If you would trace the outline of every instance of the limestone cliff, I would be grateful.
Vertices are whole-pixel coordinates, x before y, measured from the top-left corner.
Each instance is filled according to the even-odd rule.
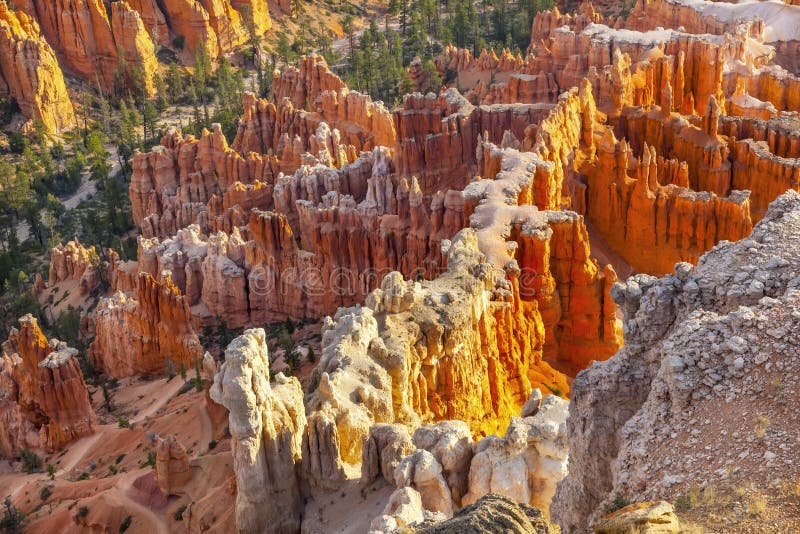
[[[94,433],[96,420],[77,357],[78,351],[55,339],[47,340],[34,317],[27,315],[19,319],[20,329],[12,329],[7,340],[3,343],[0,364],[0,455],[8,459],[17,457],[21,449],[44,450],[48,452],[56,452],[71,441]]]
[[[274,383],[270,383],[269,362],[264,329],[250,329],[233,341],[225,351],[225,360],[210,391],[212,399],[228,408],[234,464],[237,482],[236,527],[239,532],[250,533],[270,532],[281,533],[293,533],[299,531],[303,503],[301,499],[298,472],[306,423],[306,418],[302,403],[302,391],[298,379],[277,375]]]

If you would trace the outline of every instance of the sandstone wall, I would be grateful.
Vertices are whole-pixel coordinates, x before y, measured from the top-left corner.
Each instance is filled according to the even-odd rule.
[[[130,77],[134,66],[141,69],[148,92],[153,93],[154,89],[152,78],[157,66],[153,42],[138,13],[123,1],[112,2],[108,10],[101,0],[25,0],[16,3],[20,9],[40,23],[43,35],[59,54],[65,68],[90,83],[98,85],[103,89],[109,90],[115,86],[115,73],[119,68],[121,51],[128,68],[126,75]]]
[[[21,11],[12,11],[4,0],[0,5],[0,96],[13,98],[18,104],[23,114],[30,119],[42,121],[48,131],[55,132],[70,128],[76,123],[72,104],[69,98],[61,69],[53,50],[41,34],[40,28],[36,21]]]
[[[163,273],[157,279],[147,273],[141,273],[137,279],[136,298],[130,297],[118,290],[113,296],[101,300],[96,311],[96,336],[89,349],[89,356],[97,370],[115,378],[121,378],[137,375],[159,375],[165,372],[168,357],[176,368],[181,364],[190,370],[203,353],[199,340],[190,321],[189,307],[186,298],[174,284],[169,273]]]

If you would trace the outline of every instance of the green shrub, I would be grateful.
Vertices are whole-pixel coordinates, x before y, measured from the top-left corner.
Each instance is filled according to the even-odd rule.
[[[128,419],[122,416],[118,416],[118,427],[121,428],[131,428],[131,425]]]
[[[130,526],[132,522],[132,516],[129,515],[120,523],[118,531],[121,533],[127,531]]]
[[[607,515],[621,509],[630,504],[630,502],[624,496],[619,493],[617,493],[612,501],[606,506],[604,510]]]
[[[177,521],[182,521],[183,519],[183,514],[187,507],[184,505],[177,509],[173,515],[174,520]]]
[[[4,514],[2,518],[0,518],[0,529],[3,533],[16,534],[22,532],[25,521],[25,515],[18,511],[12,502],[10,496],[7,496],[4,502]]]
[[[31,473],[40,472],[42,469],[42,461],[40,457],[35,453],[27,449],[21,449],[21,458],[23,462],[23,468],[26,473]]]
[[[156,463],[156,451],[152,450],[147,452],[147,459],[141,465],[141,467],[145,467],[150,466],[155,467]]]

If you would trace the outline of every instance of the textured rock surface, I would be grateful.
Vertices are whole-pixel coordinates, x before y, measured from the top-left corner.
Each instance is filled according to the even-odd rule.
[[[0,362],[0,455],[9,459],[17,457],[21,449],[43,450],[54,453],[71,441],[94,433],[96,419],[76,356],[78,351],[54,339],[48,341],[39,327],[36,319],[29,314],[19,320],[20,329],[12,329],[7,340],[2,345],[2,358]]]
[[[295,378],[287,378],[280,374],[270,383],[268,354],[264,329],[250,329],[233,341],[226,350],[224,364],[215,378],[210,397],[230,410],[229,422],[235,470],[237,479],[236,526],[238,531],[248,533],[263,532],[267,524],[271,532],[290,533],[299,531],[303,503],[301,499],[298,472],[306,423],[300,384]]]
[[[663,501],[655,502],[636,503],[625,507],[611,514],[604,516],[597,521],[593,527],[595,534],[620,534],[631,533],[652,534],[661,533],[665,534],[681,532],[680,523],[671,504]]]
[[[53,49],[45,40],[35,19],[20,11],[12,11],[3,0],[0,4],[0,97],[9,97],[15,99],[23,113],[28,119],[41,120],[47,130],[53,132],[69,128],[75,125],[75,117],[72,104],[68,95],[62,72]]]
[[[115,72],[119,69],[120,61],[118,54],[122,52],[128,68],[126,75],[130,77],[135,66],[141,69],[147,89],[151,93],[155,90],[152,80],[157,64],[153,42],[139,14],[125,2],[119,1],[111,3],[107,9],[105,4],[99,0],[26,0],[16,3],[20,9],[39,22],[47,42],[57,51],[65,69],[94,84],[99,82],[101,87],[111,89],[115,83]]]
[[[711,481],[725,477],[724,457],[739,455],[743,459],[750,457],[749,446],[736,431],[723,454],[710,454],[697,445],[697,436],[738,428],[756,402],[769,402],[758,385],[776,374],[797,372],[790,355],[798,351],[793,333],[798,313],[797,268],[800,262],[797,227],[800,216],[800,194],[790,190],[775,200],[750,237],[735,243],[721,243],[703,256],[696,267],[677,263],[674,274],[658,279],[640,274],[615,287],[614,296],[625,313],[625,346],[617,355],[578,374],[573,384],[568,431],[570,454],[569,475],[560,483],[551,513],[569,531],[585,531],[603,508],[600,504],[618,493],[633,501],[663,498],[670,500],[697,475]],[[748,464],[749,476],[767,475],[783,453],[772,453],[769,460]],[[718,408],[722,402],[727,407],[722,414]]]
[[[190,321],[188,305],[186,299],[172,281],[171,275],[167,270],[159,280],[144,272],[137,279],[136,298],[130,297],[121,291],[101,300],[96,312],[96,336],[89,350],[89,355],[96,369],[114,378],[119,378],[141,374],[163,374],[169,358],[177,368],[181,363],[188,369],[193,368],[196,360],[202,358],[203,351],[198,338]]]
[[[491,432],[502,426],[511,414],[518,412],[534,383],[567,389],[562,376],[540,358],[544,335],[533,308],[526,308],[518,302],[491,301],[490,296],[497,282],[489,264],[481,262],[475,231],[465,230],[455,238],[448,251],[448,271],[431,282],[405,282],[398,273],[387,276],[381,287],[370,295],[365,306],[339,310],[334,321],[328,322],[323,333],[323,354],[314,376],[307,402],[307,409],[327,413],[336,423],[342,447],[342,458],[350,462],[360,461],[362,443],[373,423],[400,422],[416,426],[418,421],[464,419],[476,434]],[[518,332],[519,336],[508,339],[496,337],[504,332]],[[490,350],[489,357],[481,350]]]
[[[511,534],[551,534],[559,531],[542,516],[542,511],[500,495],[489,494],[483,497],[474,503],[459,510],[452,519],[442,522],[431,524],[422,524],[411,531],[421,534],[477,534],[498,532],[502,531]]]
[[[170,435],[165,438],[157,438],[156,447],[156,455],[155,476],[160,490],[166,495],[178,495],[191,479],[191,473],[188,456],[185,448],[178,440],[175,435]]]
[[[528,504],[542,510],[548,510],[558,482],[567,474],[566,425],[568,402],[552,395],[546,395],[536,415],[526,418],[513,418],[503,438],[488,436],[475,445],[475,455],[470,465],[469,490],[462,501],[468,504],[489,493],[504,495],[516,501]]]

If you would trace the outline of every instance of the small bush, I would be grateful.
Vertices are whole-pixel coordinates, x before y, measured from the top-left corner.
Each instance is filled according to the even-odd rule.
[[[752,495],[748,498],[747,503],[746,510],[749,515],[754,516],[763,516],[766,511],[767,507],[767,500],[765,496],[756,493]]]
[[[118,472],[116,465],[112,464],[110,464],[108,469],[109,471],[109,475],[116,475]]]
[[[182,521],[183,519],[183,514],[187,507],[184,505],[178,508],[173,515],[174,520],[177,521]]]
[[[674,503],[675,510],[678,512],[685,512],[689,511],[692,507],[690,498],[684,495],[677,498]]]
[[[131,428],[131,425],[128,419],[122,416],[118,416],[118,427],[121,428]]]
[[[23,468],[25,472],[29,474],[31,473],[40,472],[42,469],[42,461],[40,457],[35,453],[27,449],[21,449],[21,458],[23,462]]]
[[[604,510],[606,514],[610,514],[625,507],[629,505],[630,503],[624,496],[619,493],[617,493],[612,501],[606,506]]]
[[[760,439],[764,439],[767,430],[770,425],[769,419],[762,415],[759,415],[756,424],[754,432],[755,432],[756,437]]]
[[[147,452],[147,459],[141,465],[141,467],[146,467],[148,466],[155,467],[156,463],[156,451],[152,450]]]
[[[50,480],[54,480],[55,479],[56,467],[52,464],[48,464],[47,467],[47,472],[50,479]]]
[[[185,37],[182,35],[178,35],[173,39],[172,43],[174,47],[178,50],[183,50],[183,49],[185,45]]]
[[[132,522],[132,516],[129,515],[120,523],[118,531],[121,533],[127,531],[130,526]]]
[[[52,494],[52,489],[49,487],[43,487],[40,493],[40,497],[42,501],[47,501],[48,499]]]
[[[212,450],[217,446],[218,442],[215,440],[211,440],[208,445],[208,449],[211,450]]]
[[[89,473],[84,471],[84,472],[81,473],[77,480],[80,481],[89,479]]]
[[[123,459],[124,459],[126,455],[123,453],[124,454],[120,454],[116,459],[114,463],[117,464],[121,463]]]
[[[85,517],[88,516],[90,509],[86,506],[80,506],[76,514],[76,517],[80,519]]]
[[[4,503],[4,513],[2,518],[0,518],[0,531],[11,534],[16,534],[22,532],[25,521],[25,515],[18,511],[11,501],[11,496],[6,496]]]

